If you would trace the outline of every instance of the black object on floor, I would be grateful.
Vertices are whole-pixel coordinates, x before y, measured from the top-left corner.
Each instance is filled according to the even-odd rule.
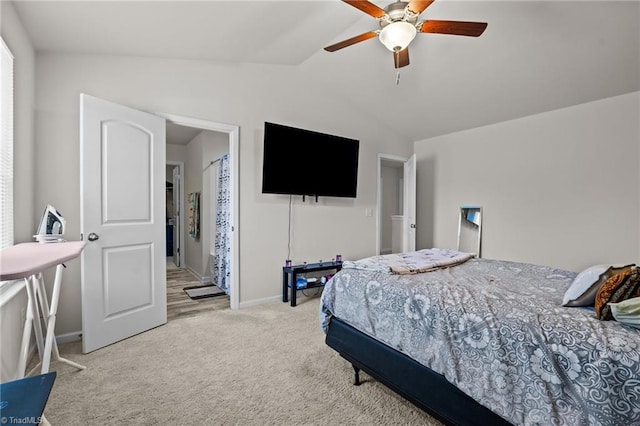
[[[191,299],[195,300],[220,296],[226,295],[226,293],[215,285],[205,285],[201,286],[194,286],[182,288],[185,292]]]

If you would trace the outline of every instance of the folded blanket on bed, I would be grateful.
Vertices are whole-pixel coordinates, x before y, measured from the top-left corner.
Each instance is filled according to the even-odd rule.
[[[356,269],[376,271],[385,273],[396,274],[412,274],[426,272],[459,264],[464,262],[474,257],[474,254],[461,252],[455,250],[434,248],[409,252],[374,256],[354,261],[345,260],[342,264],[342,269]]]

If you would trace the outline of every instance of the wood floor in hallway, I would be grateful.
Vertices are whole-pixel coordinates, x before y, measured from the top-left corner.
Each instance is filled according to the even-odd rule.
[[[198,315],[199,312],[215,310],[230,309],[230,301],[228,295],[220,296],[209,298],[194,300],[189,297],[183,289],[186,287],[201,285],[198,279],[190,272],[186,269],[175,267],[172,260],[168,257],[167,262],[167,320],[170,321],[179,318]]]

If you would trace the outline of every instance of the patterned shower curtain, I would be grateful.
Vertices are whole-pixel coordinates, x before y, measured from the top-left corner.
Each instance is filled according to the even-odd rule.
[[[230,212],[229,208],[230,190],[229,154],[225,154],[220,159],[217,176],[216,203],[216,211],[215,218],[216,234],[211,257],[211,281],[226,293],[229,294],[230,278]]]

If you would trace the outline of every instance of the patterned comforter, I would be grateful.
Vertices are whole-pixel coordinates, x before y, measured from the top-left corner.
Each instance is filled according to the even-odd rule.
[[[343,269],[325,284],[320,303],[320,324],[325,333],[332,316],[336,316],[354,327],[403,353],[444,376],[450,382],[484,406],[516,425],[640,425],[640,331],[613,321],[599,321],[591,308],[561,307],[563,295],[576,273],[539,265],[484,259],[471,259],[457,266],[413,275],[398,275],[366,270]]]

